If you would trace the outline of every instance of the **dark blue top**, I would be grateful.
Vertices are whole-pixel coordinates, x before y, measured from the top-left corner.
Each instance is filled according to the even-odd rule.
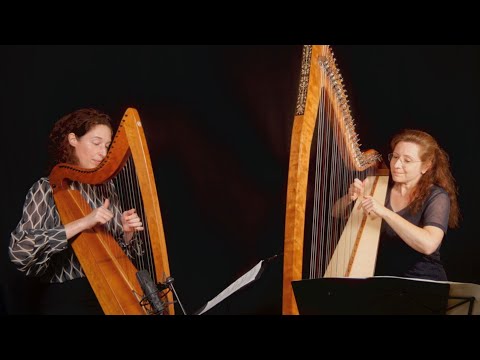
[[[378,254],[375,275],[380,276],[394,276],[425,279],[441,281],[446,281],[447,277],[442,263],[440,257],[440,245],[432,255],[425,255],[418,252],[406,244],[393,230],[385,221],[382,221]],[[416,226],[423,227],[427,225],[438,227],[443,230],[445,234],[447,233],[450,210],[450,200],[447,192],[442,188],[437,186],[433,186],[420,211],[413,215],[410,212],[410,205],[396,213]],[[390,200],[391,187],[388,188],[385,206],[392,211]]]

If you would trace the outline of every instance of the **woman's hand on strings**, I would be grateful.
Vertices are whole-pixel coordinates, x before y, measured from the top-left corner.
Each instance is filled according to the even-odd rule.
[[[129,232],[140,231],[144,230],[144,228],[142,222],[135,209],[131,209],[127,211],[125,211],[122,215],[122,224],[124,232]]]
[[[110,221],[113,217],[113,213],[107,208],[111,205],[109,199],[105,199],[104,203],[99,207],[93,210],[87,215],[84,217],[76,220],[69,223],[65,224],[65,228],[67,239],[70,239],[81,232],[92,228],[98,225],[103,225]]]
[[[351,202],[355,201],[358,198],[364,195],[365,188],[366,182],[366,178],[363,182],[357,178],[355,178],[353,183],[350,185],[348,193],[349,198]]]
[[[363,199],[361,203],[361,208],[363,209],[365,213],[371,216],[378,216],[383,217],[384,211],[386,208],[382,205],[377,202],[372,196],[366,195]]]
[[[135,231],[140,231],[144,230],[144,228],[140,218],[137,213],[135,209],[130,209],[130,210],[123,212],[121,219],[124,232],[124,240],[127,245],[133,240],[133,235]]]
[[[105,200],[103,205],[93,210],[90,214],[85,217],[86,223],[86,228],[90,229],[97,225],[101,224],[105,224],[113,218],[113,213],[107,208],[110,206],[110,202],[108,198]]]

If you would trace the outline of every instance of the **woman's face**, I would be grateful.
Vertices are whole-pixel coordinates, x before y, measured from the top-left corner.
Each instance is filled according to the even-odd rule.
[[[390,167],[392,178],[395,182],[399,183],[412,184],[412,185],[416,184],[423,174],[428,170],[428,166],[420,160],[420,146],[414,143],[401,141],[395,147],[390,162]]]
[[[97,167],[102,161],[106,155],[112,139],[112,133],[110,128],[105,125],[101,124],[93,126],[86,134],[79,138],[78,138],[72,133],[69,134],[69,144],[75,148],[75,153],[78,159],[78,163],[77,165],[83,168],[90,169]]]

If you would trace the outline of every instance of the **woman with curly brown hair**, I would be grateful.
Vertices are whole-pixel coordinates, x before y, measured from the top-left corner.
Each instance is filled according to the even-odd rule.
[[[361,205],[364,211],[370,215],[382,218],[379,247],[375,275],[394,276],[446,281],[447,276],[440,257],[440,248],[448,227],[454,228],[459,226],[460,216],[455,181],[451,173],[448,155],[431,135],[423,131],[407,129],[394,136],[391,142],[392,153],[387,156],[390,164],[391,181],[387,191],[385,205],[379,203],[370,196],[363,196],[364,183],[357,178],[351,186],[347,198],[351,202],[362,196]]]
[[[93,210],[88,215],[67,224],[62,224],[54,200],[51,186],[47,177],[41,177],[28,191],[24,205],[22,218],[11,235],[9,250],[10,259],[18,268],[28,276],[37,277],[47,285],[38,300],[40,314],[99,314],[103,313],[87,280],[80,264],[70,244],[78,234],[99,225],[108,227],[122,246],[127,246],[131,240],[134,232],[143,230],[142,223],[134,208],[122,213],[115,200],[116,194],[108,189],[110,196],[104,199],[97,196],[96,192],[92,192],[88,184],[73,182],[72,186],[78,189],[89,202]],[[88,169],[96,168],[105,157],[112,140],[113,130],[109,116],[95,109],[80,109],[63,117],[56,122],[50,134],[51,168],[59,163],[67,163]]]

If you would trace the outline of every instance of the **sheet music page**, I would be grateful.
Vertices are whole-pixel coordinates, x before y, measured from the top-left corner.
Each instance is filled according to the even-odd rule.
[[[265,260],[262,260],[257,264],[250,270],[231,284],[214,298],[207,303],[204,307],[195,314],[200,315],[204,313],[209,310],[228,297],[237,291],[241,288],[247,285],[257,279],[257,277],[262,269],[262,264]]]

